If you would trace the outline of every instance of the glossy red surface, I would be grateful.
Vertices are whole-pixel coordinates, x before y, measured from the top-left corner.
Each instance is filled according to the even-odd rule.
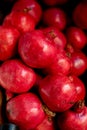
[[[87,128],[87,107],[86,106],[80,111],[82,112],[78,112],[70,110],[69,110],[61,114],[59,118],[58,119],[58,125],[60,129],[61,130],[82,130],[82,129],[86,130]]]
[[[12,57],[16,54],[16,52],[18,41],[20,34],[17,29],[14,29],[16,28],[9,26],[11,27],[6,27],[0,26],[0,61],[4,61]]]
[[[73,105],[76,101],[77,97],[77,93],[74,85],[68,77],[61,75],[50,75],[48,76],[42,80],[39,87],[39,91],[40,95],[43,100],[43,101],[47,106],[50,110],[57,112],[62,112],[67,110],[71,107],[73,106]]]
[[[20,95],[19,95],[8,101],[7,105],[6,106],[6,110],[8,118],[12,123],[13,121],[16,125],[20,126],[20,130],[21,129],[27,130],[35,128],[38,124],[40,124],[43,119],[45,118],[45,114],[42,108],[42,105],[39,99],[35,94],[31,93],[25,93]]]
[[[56,27],[60,30],[61,30],[65,29],[67,22],[67,20],[65,12],[59,8],[53,7],[51,8],[47,8],[49,9],[44,10],[43,15],[43,23],[47,25],[48,26],[55,26]]]
[[[13,60],[9,60],[3,63],[0,68],[0,85],[4,88],[14,93],[20,93],[27,92],[32,86],[33,88],[34,82],[35,84],[36,77],[35,72],[30,68],[24,65],[20,60],[16,59],[11,59]]]
[[[29,66],[35,68],[44,68],[48,66],[52,63],[54,58],[55,58],[56,50],[56,48],[50,43],[52,42],[47,39],[46,38],[42,31],[40,30],[34,30],[34,31],[26,33],[21,37],[19,41],[19,45],[18,47],[19,53],[24,62]]]

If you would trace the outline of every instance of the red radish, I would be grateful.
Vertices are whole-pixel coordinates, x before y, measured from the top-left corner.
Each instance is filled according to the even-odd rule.
[[[24,65],[20,60],[16,59],[14,59],[6,61],[1,65],[0,70],[0,85],[4,88],[12,92],[17,93],[22,93],[27,91],[31,88],[32,88],[35,82],[36,78],[36,76],[33,70],[30,68]]]
[[[20,34],[18,31],[19,30],[17,30],[13,27],[6,27],[0,26],[0,61],[4,61],[8,59],[13,57],[16,53],[18,42]]]
[[[59,49],[64,49],[66,45],[67,41],[65,35],[55,27],[49,27],[41,29],[43,30],[45,35],[46,35],[48,39],[53,41],[54,45]]]
[[[87,9],[87,1],[85,2],[80,2],[76,7],[73,12],[73,19],[76,25],[83,29],[87,29],[87,15],[86,17]]]
[[[76,108],[78,109],[76,110],[68,110],[63,113],[62,112],[58,118],[58,125],[60,129],[61,130],[87,130],[87,107],[85,106],[81,108]],[[80,109],[80,111],[78,110]]]
[[[68,56],[67,56],[65,51],[63,50],[59,50],[58,48],[57,53],[58,54],[56,54],[54,62],[49,66],[45,69],[44,70],[45,73],[50,74],[61,74],[68,75],[70,73],[71,67],[72,66],[71,61]]]
[[[78,76],[82,75],[86,70],[87,68],[87,58],[85,54],[81,51],[75,51],[75,52],[71,54],[72,67],[71,68],[71,74]]]
[[[55,8],[57,7],[53,8],[54,7],[50,8],[46,9],[43,13],[43,20],[44,24],[46,24],[48,26],[53,26],[57,27],[57,29],[61,30],[65,29],[67,21],[65,12],[61,9],[59,8]]]
[[[11,26],[11,25],[15,27],[17,29],[22,33],[29,31],[30,31],[34,30],[35,26],[35,22],[33,18],[33,17],[26,13],[22,12],[11,12],[13,13],[9,14],[9,16],[7,16],[6,20],[5,18],[4,26]]]
[[[77,101],[81,100],[85,100],[84,99],[86,95],[86,89],[84,83],[80,80],[81,79],[75,76],[76,75],[71,75],[70,77],[69,75],[70,81],[71,79],[74,84],[76,88],[77,92]]]
[[[67,110],[72,107],[75,102],[76,102],[77,98],[77,94],[76,89],[74,85],[70,79],[66,76],[60,75],[48,75],[47,77],[43,79],[40,83],[39,90],[40,95],[43,100],[43,101],[47,106],[50,110],[57,112],[62,112]]]
[[[25,12],[33,17],[36,22],[36,24],[40,21],[42,13],[42,9],[39,3],[34,0],[20,0],[16,2],[13,6],[12,11],[14,11]]]
[[[42,108],[42,106],[41,102],[37,96],[35,94],[31,93],[23,93],[25,94],[21,94],[13,98],[7,102],[6,109],[7,116],[10,122],[14,123],[20,127],[21,128],[25,130],[28,130],[33,129],[42,122],[45,117],[45,114]]]
[[[48,40],[45,36],[41,30],[34,30],[34,31],[26,33],[21,37],[19,41],[19,45],[18,47],[19,53],[24,62],[29,66],[35,68],[44,68],[48,66],[52,63],[54,58],[55,58],[56,50],[56,48],[50,43],[52,42]]]
[[[81,48],[85,47],[87,40],[86,36],[84,32],[84,31],[77,27],[69,27],[67,30],[67,35],[66,33],[68,43],[72,44],[73,47],[79,49],[83,49]]]

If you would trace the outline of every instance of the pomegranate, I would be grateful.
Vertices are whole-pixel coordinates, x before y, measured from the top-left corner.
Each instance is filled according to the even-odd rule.
[[[0,61],[4,61],[13,57],[16,53],[18,42],[20,34],[17,29],[16,29],[13,27],[6,27],[0,26]]]
[[[74,48],[81,49],[85,47],[87,40],[86,36],[84,32],[84,31],[77,27],[69,27],[67,30],[67,35],[66,33],[68,43],[72,44],[72,45]]]
[[[64,49],[66,45],[67,41],[65,35],[55,27],[49,27],[41,29],[45,32],[44,33],[48,39],[54,41],[52,43],[59,49]]]
[[[19,33],[24,33],[25,32],[34,30],[35,26],[35,22],[32,16],[26,13],[22,12],[17,12],[13,11],[15,12],[11,12],[11,15],[10,13],[4,21],[3,25],[6,26],[12,26],[19,30],[21,32]]]
[[[45,118],[41,123],[42,124],[40,124],[33,130],[55,130],[54,123],[55,122],[51,119],[50,121],[47,115]]]
[[[71,59],[72,65],[71,70],[71,74],[78,76],[82,75],[86,70],[87,68],[87,58],[85,54],[81,51],[73,51],[75,52],[71,54]]]
[[[72,66],[71,61],[68,56],[67,56],[65,51],[60,49],[60,51],[58,48],[57,53],[58,54],[56,54],[54,62],[48,67],[45,69],[44,70],[45,73],[50,74],[61,74],[68,75],[70,73],[71,67]]]
[[[58,28],[60,30],[61,30],[65,29],[67,21],[65,12],[61,9],[59,8],[53,7],[55,8],[52,7],[47,9],[43,12],[43,20],[44,24],[46,24],[48,26],[54,26]]]
[[[9,120],[10,121],[14,123],[20,127],[21,130],[21,128],[25,130],[33,129],[42,122],[45,117],[45,114],[42,108],[42,106],[41,102],[37,96],[35,94],[31,93],[23,93],[25,94],[21,94],[13,98],[7,102],[6,109],[7,116]]]
[[[79,27],[83,29],[87,29],[87,19],[86,15],[87,11],[87,1],[85,2],[80,2],[76,7],[73,12],[73,19],[75,24]]]
[[[72,107],[75,102],[76,102],[77,98],[77,93],[74,85],[70,79],[66,76],[60,75],[49,75],[43,79],[40,83],[39,90],[40,95],[43,100],[43,101],[47,106],[50,110],[57,112],[62,112],[67,110]]]
[[[87,90],[86,86],[87,82],[86,80],[87,70],[87,18],[86,14],[87,10],[87,0],[37,0],[1,0],[0,3],[0,60],[0,129],[3,130],[53,130],[87,130],[87,96],[86,92]],[[86,102],[86,104],[83,103]]]
[[[36,24],[40,21],[42,13],[42,9],[39,3],[34,0],[20,0],[18,1],[14,4],[14,5],[12,9],[12,11],[23,12],[24,12],[30,15],[34,18]]]
[[[63,113],[62,112],[58,118],[58,125],[60,129],[61,130],[86,130],[87,128],[87,107],[85,106],[81,108],[77,108],[76,110],[68,110]]]
[[[36,78],[35,72],[30,68],[24,65],[20,60],[16,59],[11,59],[13,60],[8,60],[3,63],[0,68],[0,85],[4,88],[14,93],[22,93],[28,91],[32,86],[33,88],[33,86],[35,82]]]
[[[29,66],[35,68],[44,68],[48,66],[52,63],[54,58],[55,58],[56,50],[56,49],[51,43],[51,41],[47,40],[45,36],[41,30],[34,30],[34,31],[26,33],[23,35],[22,36],[19,41],[19,45],[18,47],[19,53],[23,61]]]
[[[71,79],[74,84],[76,88],[77,94],[77,101],[81,100],[85,100],[84,99],[86,95],[86,89],[84,84],[80,78],[74,75],[71,75],[70,77],[69,75],[70,81]]]

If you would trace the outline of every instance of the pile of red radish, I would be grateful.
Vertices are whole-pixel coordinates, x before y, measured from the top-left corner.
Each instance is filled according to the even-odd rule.
[[[75,2],[75,0],[41,0],[5,0],[2,4],[8,4],[9,8],[7,13],[2,11],[4,14],[2,22],[0,26],[0,84],[2,95],[4,95],[4,103],[0,103],[1,108],[0,109],[1,114],[0,117],[0,129],[3,130],[8,126],[8,130],[87,130],[87,109],[86,102],[87,98],[86,93],[87,90],[86,85],[87,63],[87,55],[86,51],[87,47],[87,0],[79,1]],[[5,7],[3,10],[6,11]],[[0,98],[2,98],[1,93]]]

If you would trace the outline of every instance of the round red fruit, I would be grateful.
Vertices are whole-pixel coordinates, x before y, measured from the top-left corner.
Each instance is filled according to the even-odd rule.
[[[43,79],[40,83],[39,90],[41,97],[43,100],[43,101],[47,106],[50,110],[57,112],[62,112],[69,109],[70,108],[71,108],[76,101],[77,97],[77,93],[74,85],[70,79],[66,76],[60,75],[48,75],[47,77]]]
[[[6,19],[5,19],[3,24],[5,25],[3,26],[12,26],[19,30],[22,34],[23,33],[25,32],[34,30],[35,26],[35,22],[32,16],[27,14],[28,13],[20,12],[12,12],[12,13],[8,15]]]
[[[20,0],[16,2],[15,3],[13,6],[12,11],[23,12],[24,12],[32,16],[33,17],[36,24],[40,21],[42,13],[42,9],[39,3],[34,0]]]
[[[67,30],[67,35],[66,33],[68,43],[70,43],[74,48],[81,49],[85,47],[87,40],[86,35],[83,30],[77,27],[69,27]]]
[[[58,48],[57,53],[58,54],[56,54],[54,62],[48,67],[44,69],[44,72],[48,74],[61,74],[68,75],[70,73],[71,67],[72,66],[70,58],[67,56],[65,51],[60,49],[60,51]]]
[[[44,119],[34,130],[55,130],[54,123],[55,122],[51,119],[50,121],[47,115]]]
[[[46,24],[48,26],[54,26],[58,28],[60,30],[61,30],[65,29],[67,21],[66,19],[66,15],[64,11],[62,9],[58,8],[52,8],[54,7],[46,9],[43,13],[43,20],[44,24]]]
[[[87,1],[85,2],[80,2],[76,7],[73,12],[73,19],[76,25],[83,29],[87,29],[87,19],[86,15],[87,9]]]
[[[81,79],[74,75],[72,75],[68,78],[70,78],[70,81],[71,79],[74,84],[77,92],[77,101],[84,100],[84,99],[86,95],[86,89],[84,83]]]
[[[52,43],[54,44],[56,48],[60,49],[64,49],[66,45],[67,41],[65,35],[55,27],[46,27],[48,28],[43,28],[43,31],[46,36],[48,39],[54,41]]]
[[[86,130],[87,128],[87,108],[85,105],[84,108],[79,112],[71,110],[67,110],[67,111],[61,114],[60,115],[58,118],[58,125],[60,129],[61,130]]]
[[[17,46],[20,34],[17,29],[16,29],[13,27],[6,27],[0,26],[0,61],[4,61],[10,58],[11,58],[16,54]]]
[[[41,30],[34,30],[34,31],[26,33],[21,37],[19,41],[19,45],[18,47],[19,53],[24,62],[31,67],[36,68],[43,68],[48,66],[52,63],[54,58],[55,58],[56,50],[56,49],[51,43],[51,41],[50,41],[46,38]]]
[[[35,94],[31,93],[23,93],[25,94],[21,94],[13,98],[7,102],[6,109],[7,116],[9,121],[14,123],[20,127],[20,129],[28,130],[33,129],[42,122],[45,117],[45,114],[42,108],[42,106],[41,102],[37,96]]]
[[[20,61],[17,59],[13,59],[11,60],[6,61],[1,65],[0,70],[0,85],[4,88],[10,91],[11,92],[18,93],[22,93],[28,91],[32,86],[33,88],[34,82],[35,84],[36,77],[35,72],[30,68],[26,66]]]
[[[86,70],[87,68],[87,58],[85,54],[81,51],[75,51],[75,52],[71,54],[71,59],[72,65],[71,70],[71,74],[78,76],[82,75]]]

